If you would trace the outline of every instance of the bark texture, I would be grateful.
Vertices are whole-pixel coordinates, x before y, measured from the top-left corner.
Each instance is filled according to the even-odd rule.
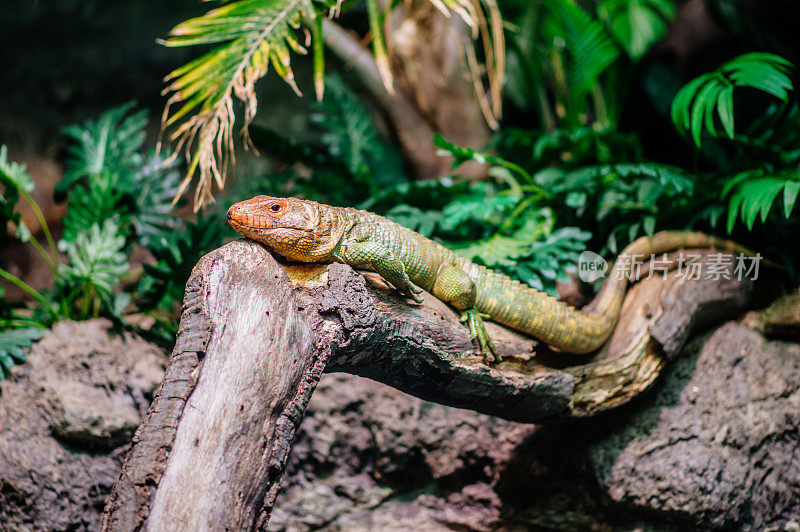
[[[308,320],[301,319],[302,311],[286,274],[276,266],[273,257],[253,244],[237,242],[206,256],[196,267],[187,286],[180,332],[167,372],[145,420],[137,432],[118,483],[108,503],[103,525],[104,530],[163,529],[197,530],[252,529],[265,522],[277,492],[295,430],[324,365],[323,350],[313,343],[321,338]]]
[[[745,308],[751,284],[734,280],[684,282],[654,277],[636,287],[626,302],[625,318],[607,347],[590,362],[584,357],[570,358],[577,365],[556,369],[547,361],[563,361],[567,355],[553,353],[529,339],[492,324],[490,332],[508,361],[489,368],[474,354],[467,331],[450,308],[429,295],[418,307],[399,299],[374,275],[362,275],[343,265],[283,265],[257,243],[238,240],[210,254],[198,264],[188,284],[179,337],[166,374],[144,423],[140,426],[107,509],[104,528],[110,530],[179,528],[183,529],[264,527],[276,495],[294,434],[322,371],[345,371],[372,378],[428,400],[526,422],[587,417],[630,400],[654,381],[667,359],[676,355],[696,323]]]
[[[517,353],[501,366],[487,371],[471,351],[468,339],[450,310],[433,299],[413,307],[385,290],[380,281],[342,266],[283,265],[257,244],[237,242],[209,255],[199,264],[188,287],[183,326],[171,363],[108,504],[107,527],[123,529],[220,526],[264,527],[295,432],[288,479],[268,525],[271,530],[479,530],[547,528],[565,529],[786,528],[798,527],[800,471],[800,346],[788,341],[770,339],[735,321],[710,330],[678,351],[690,329],[709,324],[722,307],[728,314],[743,305],[750,287],[726,281],[707,284],[655,278],[638,283],[630,293],[615,341],[624,348],[606,350],[585,366],[555,366],[556,355],[502,329],[492,329],[507,353]],[[136,337],[108,335],[109,323],[58,324],[34,349],[11,381],[0,383],[0,523],[11,530],[98,529],[103,501],[119,471],[119,457],[161,374],[162,354]],[[295,428],[325,361],[329,369],[366,367],[365,373],[397,382],[406,374],[439,382],[431,395],[493,411],[495,397],[452,392],[460,381],[479,395],[495,381],[500,388],[535,378],[541,387],[525,384],[520,395],[545,402],[572,389],[572,404],[532,409],[519,400],[520,412],[574,422],[536,426],[424,401],[368,379],[338,374],[324,377],[297,432]],[[776,324],[783,335],[796,312],[797,296],[746,317],[743,323]],[[165,509],[181,495],[176,486],[187,486],[183,507],[201,500],[196,516]],[[610,409],[630,400],[656,376],[661,384],[630,407]],[[437,366],[430,357],[438,350],[452,355]],[[232,508],[219,507],[202,485]],[[667,366],[664,343],[677,361]],[[241,484],[242,490],[232,490],[222,479]],[[570,387],[553,386],[556,378],[572,383]],[[291,357],[311,351],[312,360]],[[388,370],[379,371],[381,355]]]

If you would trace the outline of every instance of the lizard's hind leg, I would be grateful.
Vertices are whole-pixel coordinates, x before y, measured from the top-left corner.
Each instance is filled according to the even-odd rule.
[[[456,266],[451,264],[445,264],[439,269],[433,288],[433,296],[452,305],[461,312],[461,322],[467,325],[473,340],[477,340],[481,354],[487,361],[493,360],[497,363],[501,360],[482,320],[490,316],[481,313],[475,308],[476,300],[476,288],[474,283],[468,275]]]

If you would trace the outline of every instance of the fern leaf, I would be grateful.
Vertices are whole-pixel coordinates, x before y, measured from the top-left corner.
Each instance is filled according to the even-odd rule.
[[[593,18],[573,1],[550,0],[547,4],[552,16],[547,19],[545,34],[548,39],[569,63],[564,69],[567,77],[565,91],[568,95],[568,113],[576,115],[583,111],[586,104],[586,97],[597,83],[600,76],[619,56],[619,50],[601,23]]]
[[[99,175],[103,170],[113,174],[121,169],[136,165],[140,160],[139,151],[146,138],[147,112],[144,110],[128,115],[136,102],[129,102],[103,113],[99,118],[87,120],[82,124],[73,124],[62,129],[69,141],[67,167],[62,180],[55,186],[55,194],[64,195],[75,182],[86,177]]]
[[[119,297],[114,292],[115,287],[121,282],[122,277],[128,270],[127,256],[124,252],[125,237],[120,234],[121,230],[117,223],[107,218],[102,225],[95,224],[77,235],[73,241],[62,240],[59,244],[59,249],[67,255],[68,264],[60,264],[55,290],[64,296],[60,298],[63,306],[70,306],[76,295],[83,298],[77,319],[85,319],[98,314],[101,306],[112,316],[118,316],[121,311],[120,304],[128,301]]]

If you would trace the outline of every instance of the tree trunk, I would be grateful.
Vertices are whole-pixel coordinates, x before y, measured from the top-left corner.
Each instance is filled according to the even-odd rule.
[[[283,264],[257,243],[241,240],[209,253],[198,263],[188,283],[178,338],[168,369],[144,422],[139,428],[106,509],[104,530],[264,528],[276,495],[294,434],[322,371],[345,371],[383,382],[424,399],[524,422],[536,422],[586,417],[630,401],[653,382],[670,358],[678,353],[694,327],[742,311],[749,299],[752,283],[730,279],[686,281],[675,276],[653,277],[634,286],[625,302],[621,321],[609,343],[593,357],[556,353],[530,339],[495,324],[487,326],[505,361],[490,368],[475,354],[467,332],[451,309],[428,294],[420,306],[396,297],[375,274],[359,274],[346,265]]]

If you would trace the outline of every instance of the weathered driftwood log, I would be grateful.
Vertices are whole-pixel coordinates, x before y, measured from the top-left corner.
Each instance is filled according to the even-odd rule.
[[[554,353],[530,339],[490,323],[489,330],[506,361],[488,368],[474,352],[467,332],[451,309],[428,294],[422,305],[412,305],[391,293],[376,275],[359,273],[344,265],[301,265],[280,263],[264,248],[250,241],[236,241],[206,256],[198,263],[188,283],[178,339],[167,371],[144,422],[138,429],[106,510],[105,530],[153,529],[247,529],[264,527],[283,474],[292,439],[314,387],[323,371],[344,371],[372,378],[428,400],[526,422],[535,422],[586,417],[625,403],[649,386],[696,326],[742,311],[748,301],[752,285],[735,279],[697,280],[655,276],[634,286],[625,303],[620,324],[606,347],[592,357]]]

